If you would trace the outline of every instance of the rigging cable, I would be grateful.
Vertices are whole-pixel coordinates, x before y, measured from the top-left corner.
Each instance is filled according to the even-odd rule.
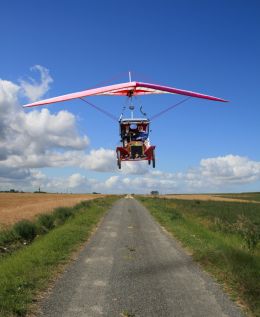
[[[116,118],[113,114],[112,114],[103,109],[92,103],[83,98],[78,98],[80,99],[91,106],[92,107],[100,112],[104,114],[113,120],[117,122],[118,122],[117,116]]]
[[[129,97],[126,97],[125,103],[124,104],[122,108],[122,111],[118,120],[119,122],[121,120],[124,115],[126,108],[126,107],[129,102]]]
[[[179,102],[165,109],[154,115],[150,118],[151,121],[157,118],[165,113],[182,104],[191,98],[193,97],[188,97]]]

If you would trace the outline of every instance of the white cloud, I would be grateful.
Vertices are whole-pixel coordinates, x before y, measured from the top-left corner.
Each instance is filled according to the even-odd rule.
[[[75,188],[83,185],[86,184],[86,177],[81,175],[82,174],[77,173],[75,174],[71,174],[73,175],[69,176],[67,184],[69,188]]]
[[[109,189],[113,189],[119,185],[119,176],[112,176],[105,181],[105,186]]]
[[[9,81],[0,79],[0,114],[1,118],[0,123],[0,177],[7,179],[12,179],[24,174],[24,178],[31,174],[30,168],[53,166],[57,166],[61,163],[62,166],[77,164],[79,161],[78,156],[85,150],[89,143],[87,135],[81,136],[77,130],[75,116],[67,111],[61,111],[56,114],[51,114],[48,109],[35,110],[25,113],[19,105],[18,98],[20,91],[26,90],[28,93],[30,90],[30,84],[26,85],[26,81],[22,81],[21,86],[15,84]],[[40,82],[33,81],[33,86],[34,96],[40,96],[46,91],[51,80],[46,69],[38,65],[36,68],[40,72],[41,78]]]
[[[201,174],[207,178],[211,179],[213,183],[220,184],[224,182],[227,183],[245,183],[254,181],[260,178],[260,162],[252,161],[245,157],[236,156],[232,155],[222,156],[223,157],[210,158],[201,160],[200,166]]]
[[[115,151],[113,150],[101,148],[99,149],[90,151],[90,154],[80,157],[79,167],[80,165],[80,167],[96,171],[105,172],[114,172],[117,170],[116,161]]]
[[[249,184],[260,180],[260,162],[254,161],[248,158],[230,154],[231,155],[221,156],[213,158],[202,159],[199,166],[188,170],[183,173],[179,173],[178,177],[183,183],[185,189],[191,191],[220,191],[229,188],[234,188],[237,186],[244,184]]]
[[[126,162],[122,162],[121,172],[124,174],[135,174],[137,175],[144,174],[148,173],[149,167],[147,161],[142,161],[132,162],[124,161]]]
[[[1,115],[10,112],[11,108],[13,108],[17,103],[17,95],[20,88],[19,86],[9,81],[0,79],[0,105],[4,103],[9,106],[5,110],[2,106],[0,109],[1,111]]]
[[[142,175],[129,175],[126,177],[122,177],[117,180],[118,187],[123,191],[134,192],[149,192],[155,189],[166,193],[177,192],[199,192],[224,191],[230,188],[236,188],[243,184],[249,184],[260,180],[260,162],[254,161],[244,157],[232,155],[227,155],[221,157],[202,159],[200,162],[199,166],[195,167],[184,172],[170,173],[150,169]]]
[[[31,71],[37,71],[40,75],[40,79],[38,83],[34,78],[29,78],[29,80],[20,80],[20,84],[22,93],[32,102],[33,102],[41,98],[49,89],[50,84],[54,81],[53,80],[49,73],[49,70],[39,65],[35,65],[35,66],[31,68]]]
[[[260,162],[253,161],[247,158],[233,155],[229,155],[221,157],[202,159],[199,166],[188,170],[186,172],[170,173],[149,169],[147,173],[138,175],[134,174],[130,174],[126,175],[122,173],[110,176],[106,180],[91,179],[86,176],[84,172],[80,173],[75,173],[66,178],[47,178],[41,171],[34,169],[19,168],[15,170],[5,171],[10,178],[5,182],[0,180],[2,184],[9,184],[13,187],[20,184],[26,188],[38,186],[44,187],[52,191],[62,191],[69,189],[75,192],[90,192],[94,191],[107,193],[111,192],[118,193],[134,192],[139,193],[148,193],[153,190],[158,190],[163,193],[202,192],[208,192],[225,191],[226,189],[233,188],[242,184],[249,184],[260,180]],[[68,160],[78,160],[78,158],[69,156]],[[57,158],[52,160],[56,162]]]

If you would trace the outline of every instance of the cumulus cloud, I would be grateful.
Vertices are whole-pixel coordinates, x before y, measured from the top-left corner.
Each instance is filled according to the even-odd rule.
[[[233,188],[242,184],[249,184],[260,180],[260,162],[254,161],[248,158],[230,154],[231,155],[221,156],[213,158],[202,159],[199,166],[188,170],[186,172],[178,174],[178,178],[183,181],[185,188],[191,191],[198,191],[219,190],[227,188]]]
[[[149,169],[147,161],[142,161],[134,162],[127,162],[127,161],[122,163],[122,168],[121,173],[124,174],[142,175],[147,174],[150,168]]]
[[[50,76],[49,71],[48,69],[44,67],[39,65],[36,65],[31,68],[31,71],[37,71],[40,76],[40,80],[38,81],[37,82],[34,78],[30,78],[26,80],[20,80],[20,82],[21,92],[32,102],[33,102],[41,98],[49,89],[50,85],[53,81],[52,77]]]
[[[242,184],[249,184],[260,180],[260,162],[253,161],[245,157],[230,155],[220,157],[203,159],[198,166],[184,172],[172,173],[149,169],[145,174],[125,174],[120,172],[116,175],[108,176],[105,180],[91,179],[84,172],[80,173],[75,173],[66,178],[47,178],[41,171],[34,169],[18,168],[14,174],[12,171],[5,171],[9,176],[9,180],[8,184],[22,184],[27,187],[34,186],[39,186],[51,191],[63,191],[67,189],[74,192],[90,192],[94,191],[108,193],[125,193],[129,192],[144,193],[148,193],[153,190],[158,190],[163,193],[204,192],[226,191],[224,190]]]
[[[13,179],[15,175],[24,175],[24,178],[29,177],[31,173],[30,169],[39,167],[56,166],[61,162],[65,165],[77,164],[76,153],[84,151],[89,143],[87,135],[81,136],[77,130],[75,116],[67,111],[61,111],[56,114],[51,114],[48,109],[33,110],[27,113],[20,108],[18,98],[21,91],[24,91],[30,99],[37,98],[46,92],[52,80],[49,75],[48,70],[38,65],[34,69],[40,72],[40,81],[38,82],[31,80],[32,84],[22,80],[20,86],[9,81],[0,79],[0,114],[1,118],[0,123],[0,177]]]
[[[106,180],[104,184],[105,184],[105,188],[106,187],[109,189],[113,189],[118,187],[118,184],[120,187],[121,183],[119,176],[112,176]]]
[[[84,156],[80,158],[79,166],[83,168],[90,169],[95,171],[106,172],[114,172],[117,170],[116,161],[115,151],[113,150],[101,148],[99,149],[90,151],[90,154]]]
[[[150,169],[142,175],[128,175],[127,177],[122,175],[116,181],[117,188],[119,188],[123,191],[149,192],[155,189],[166,193],[177,192],[197,192],[220,191],[238,186],[242,184],[249,184],[260,180],[260,162],[254,161],[248,158],[230,154],[230,155],[204,159],[201,160],[199,166],[187,170],[183,172],[171,173]]]
[[[0,79],[0,104],[6,103],[9,107],[6,108],[6,109],[2,107],[0,108],[1,114],[2,115],[11,111],[14,106],[17,105],[17,100],[18,102],[17,95],[20,88],[19,86],[9,81]]]
[[[86,183],[86,177],[81,175],[82,174],[77,173],[75,174],[71,174],[73,175],[69,176],[67,184],[68,184],[68,187],[73,188],[75,188],[81,186]]]
[[[246,183],[254,181],[260,179],[260,162],[250,160],[246,157],[242,157],[233,155],[221,156],[223,157],[210,158],[201,160],[200,167],[201,174],[206,178],[210,179],[213,183],[217,184],[225,182],[226,183]]]

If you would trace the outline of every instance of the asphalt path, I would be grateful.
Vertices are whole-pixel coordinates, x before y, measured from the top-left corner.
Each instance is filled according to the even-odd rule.
[[[239,309],[227,297],[216,283],[193,262],[190,256],[185,253],[179,245],[151,216],[144,206],[134,199],[130,198],[123,198],[116,202],[104,218],[101,224],[78,257],[58,280],[47,298],[42,302],[39,316],[52,317],[96,317],[100,316],[115,317],[172,317],[196,317],[243,316]]]

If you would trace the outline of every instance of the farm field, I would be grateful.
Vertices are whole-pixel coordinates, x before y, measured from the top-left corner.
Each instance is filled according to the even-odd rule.
[[[243,194],[175,194],[161,195],[158,197],[170,199],[191,200],[212,201],[217,201],[238,202],[246,202],[244,203],[253,202],[260,202],[260,193],[247,193]]]
[[[8,226],[13,224],[22,219],[27,219],[31,220],[35,218],[38,214],[51,212],[54,208],[61,207],[70,207],[84,200],[88,200],[100,197],[104,197],[104,195],[94,194],[61,194],[27,193],[0,193],[0,228]]]
[[[251,193],[238,193],[222,194],[218,194],[215,196],[219,197],[228,198],[238,199],[254,201],[256,202],[256,201],[260,202],[260,192],[253,192]]]

